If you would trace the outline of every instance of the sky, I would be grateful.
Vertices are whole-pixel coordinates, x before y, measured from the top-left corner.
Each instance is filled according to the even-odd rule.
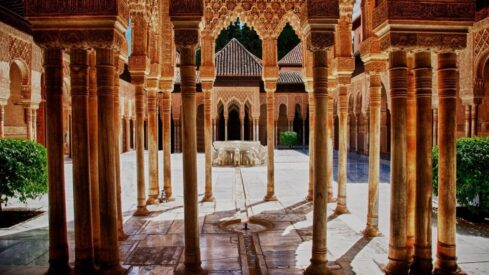
[[[361,0],[356,0],[353,11],[353,17],[354,19],[360,15],[360,8]]]

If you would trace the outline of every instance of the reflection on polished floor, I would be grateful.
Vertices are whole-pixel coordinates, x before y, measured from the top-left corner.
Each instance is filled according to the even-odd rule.
[[[312,204],[304,201],[308,186],[308,161],[307,152],[287,150],[277,150],[276,155],[276,193],[279,200],[275,202],[262,202],[266,189],[266,167],[240,168],[213,168],[213,174],[215,202],[199,204],[202,264],[212,274],[252,274],[258,272],[273,274],[301,274],[309,263],[312,241]],[[173,154],[174,172],[173,184],[176,197],[176,201],[148,207],[153,213],[147,217],[132,217],[136,200],[135,152],[121,155],[125,230],[131,237],[120,244],[121,259],[131,274],[172,274],[177,264],[183,260],[184,239],[183,234],[183,196],[181,154]],[[383,274],[382,269],[387,261],[388,238],[389,180],[389,161],[381,161],[380,207],[380,230],[384,235],[374,239],[365,238],[361,233],[365,226],[367,206],[368,157],[350,153],[348,180],[348,207],[351,213],[339,216],[333,214],[335,203],[328,204],[328,256],[335,274]],[[9,230],[0,230],[0,274],[41,274],[46,271],[48,263],[47,214]],[[460,265],[467,274],[489,274],[489,234],[472,230],[459,230],[467,226],[460,222],[457,244]],[[238,217],[244,204],[249,216],[267,221],[273,224],[266,231],[240,233],[226,230],[221,226],[222,222]],[[71,163],[66,161],[67,191],[67,209],[73,209],[71,178]],[[199,155],[198,163],[199,183],[199,195],[203,196],[204,184],[204,155]],[[73,262],[73,213],[69,212],[70,256]],[[35,207],[46,208],[48,198],[28,203]]]

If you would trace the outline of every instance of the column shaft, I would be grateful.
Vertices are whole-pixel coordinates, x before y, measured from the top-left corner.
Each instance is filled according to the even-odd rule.
[[[472,105],[471,112],[471,136],[475,137],[478,136],[478,109],[479,105],[480,104],[476,103]]]
[[[416,193],[416,130],[416,98],[414,68],[414,57],[408,57],[408,83],[406,119],[407,121],[407,230],[406,241],[408,260],[410,264],[413,260],[414,254],[415,223]]]
[[[147,202],[147,204],[157,204],[159,197],[158,165],[158,129],[157,100],[157,95],[156,90],[152,90],[148,92],[147,104],[148,124],[148,149],[149,171],[149,192]]]
[[[101,269],[109,272],[122,270],[119,260],[119,248],[117,226],[117,189],[116,164],[115,153],[118,149],[113,139],[116,135],[115,115],[114,104],[114,97],[116,93],[114,87],[114,76],[115,72],[114,59],[114,50],[105,48],[96,48],[97,81],[98,103],[98,122],[99,144],[99,168],[99,186],[100,208],[101,230],[101,242],[100,259]]]
[[[223,119],[225,120],[225,141],[229,140],[228,139],[228,120],[227,118]]]
[[[89,57],[89,117],[88,121],[89,131],[89,146],[90,168],[90,182],[91,204],[92,232],[94,252],[94,258],[97,263],[99,261],[100,247],[100,215],[99,192],[98,143],[98,115],[97,82],[96,64],[95,53],[91,53]]]
[[[408,86],[407,71],[407,60],[406,53],[402,51],[390,52],[390,75],[391,97],[392,126],[391,137],[392,150],[391,151],[391,196],[390,219],[389,260],[386,269],[386,274],[406,274],[408,269],[406,241],[407,211],[407,182],[406,178],[407,170],[407,133],[406,129],[407,123],[406,113],[407,109],[407,92]]]
[[[456,53],[440,53],[438,56],[438,85],[439,107],[439,158],[438,181],[438,196],[439,200],[437,236],[437,251],[435,265],[435,273],[446,274],[453,274],[459,270],[457,263],[456,250],[456,146],[456,98],[458,83],[457,58]]]
[[[125,152],[129,152],[130,150],[130,121],[128,116],[126,115],[124,119],[125,128],[124,135],[124,147],[123,151]]]
[[[4,124],[5,110],[4,105],[0,105],[0,138],[4,138],[5,132]]]
[[[348,98],[348,87],[345,85],[341,85],[339,88],[339,135],[338,170],[338,186],[337,205],[335,213],[340,214],[348,213],[346,197],[347,195],[346,189],[347,177],[347,134]]]
[[[60,273],[67,273],[70,268],[68,264],[68,248],[66,218],[65,190],[64,169],[63,132],[63,51],[58,48],[48,48],[44,50],[44,62],[46,93],[46,109],[47,123],[46,127],[47,137],[48,166],[49,226],[49,273],[55,274]]]
[[[73,188],[75,231],[75,265],[77,269],[88,271],[93,271],[93,253],[92,230],[90,190],[90,171],[89,142],[89,111],[88,98],[89,94],[88,87],[89,74],[88,59],[88,51],[85,49],[71,49],[70,54],[71,88],[72,105],[73,155]]]
[[[163,124],[163,150],[164,188],[165,196],[167,200],[173,200],[173,196],[171,178],[171,92],[166,90],[163,94],[162,114]]]
[[[471,123],[472,122],[471,117],[471,112],[472,114],[471,108],[472,106],[468,104],[466,105],[465,106],[465,114],[464,112],[465,118],[464,130],[465,132],[465,137],[470,137],[472,136],[471,132],[472,128]]]
[[[313,52],[314,61],[313,64],[314,98],[315,104],[315,114],[314,149],[315,153],[314,160],[314,196],[313,213],[312,254],[311,263],[304,273],[309,274],[328,274],[327,259],[327,206],[328,170],[324,168],[330,156],[329,151],[328,140],[329,136],[327,124],[323,122],[328,120],[328,75],[327,50],[317,50]]]
[[[33,135],[32,118],[32,111],[31,107],[27,107],[24,109],[26,120],[26,125],[27,139],[29,140],[33,140]]]
[[[212,124],[211,117],[212,95],[211,91],[204,91],[204,114],[205,148],[205,192],[203,200],[207,202],[214,201],[213,193],[212,188],[212,134],[211,130]],[[242,126],[242,132],[243,130],[243,124]]]
[[[136,129],[135,133],[136,147],[137,175],[137,209],[134,215],[137,216],[144,216],[149,213],[146,207],[146,197],[145,176],[144,139],[144,129],[145,99],[144,82],[144,76],[139,82],[135,84],[135,94],[136,116]]]
[[[309,183],[308,194],[306,200],[311,201],[315,198],[313,193],[314,189],[314,152],[315,148],[314,146],[315,124],[315,100],[314,96],[313,91],[310,91],[308,95],[309,105]]]
[[[379,182],[380,160],[380,155],[381,107],[381,78],[379,73],[372,73],[369,80],[370,84],[369,88],[370,104],[370,131],[369,154],[369,181],[368,204],[368,211],[366,228],[363,233],[369,237],[374,237],[380,234],[378,225],[379,193]]]
[[[432,224],[431,220],[432,206],[432,145],[431,146],[432,134],[431,130],[432,91],[432,79],[431,56],[431,52],[421,52],[415,54],[416,105],[416,182],[416,186],[415,190],[416,194],[415,235],[415,242],[414,261],[411,270],[417,274],[431,274],[433,266],[432,263],[432,251],[431,247],[432,243]]]
[[[31,113],[32,113],[31,117],[32,121],[32,139],[33,141],[37,141],[37,109],[31,109]]]
[[[335,202],[337,198],[334,198],[333,191],[333,152],[334,148],[333,147],[334,132],[333,131],[333,117],[334,119],[333,112],[333,99],[332,95],[329,95],[328,100],[328,115],[327,119],[328,135],[327,139],[328,151],[327,165],[328,183],[327,187],[328,191],[328,202]]]
[[[275,131],[275,121],[274,117],[275,103],[275,91],[266,91],[267,116],[267,150],[268,148],[267,155],[268,159],[267,160],[267,193],[263,200],[268,201],[276,200],[274,189],[274,165]]]

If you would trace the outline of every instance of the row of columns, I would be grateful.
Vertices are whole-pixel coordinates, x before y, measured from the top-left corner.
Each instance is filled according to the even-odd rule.
[[[38,107],[34,107],[28,106],[30,107],[25,107],[24,111],[25,113],[26,131],[26,135],[27,139],[32,140],[37,140],[37,113]],[[0,105],[0,138],[5,138],[5,105],[1,104]]]

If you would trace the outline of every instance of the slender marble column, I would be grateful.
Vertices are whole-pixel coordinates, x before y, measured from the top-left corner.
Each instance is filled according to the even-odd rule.
[[[119,66],[120,58],[118,52],[114,57],[115,70],[114,77],[114,118],[115,129],[114,134],[114,146],[115,150],[114,152],[115,164],[116,182],[117,204],[117,221],[118,239],[122,241],[127,239],[128,235],[124,231],[123,226],[122,203],[122,195],[121,182],[120,159],[121,127],[120,96],[120,80]]]
[[[432,77],[431,56],[431,52],[420,52],[415,54],[416,108],[416,128],[416,191],[415,238],[415,243],[414,260],[411,269],[414,274],[431,274],[433,266],[432,263],[432,251],[431,247],[432,243],[432,214],[432,147],[431,143],[432,137],[432,118],[431,114],[432,106]]]
[[[212,93],[212,90],[204,91],[204,114],[205,148],[205,192],[203,200],[205,202],[210,202],[215,201],[213,194],[212,187],[212,143],[211,120]],[[242,133],[243,131],[243,124],[242,126]]]
[[[314,149],[315,153],[314,160],[314,196],[313,213],[312,254],[311,263],[305,271],[305,274],[329,274],[327,256],[327,196],[328,174],[327,169],[324,169],[324,164],[328,162],[330,155],[328,151],[328,128],[325,122],[328,118],[328,71],[327,52],[325,48],[324,50],[317,50],[313,51],[313,72],[314,86],[315,116]]]
[[[217,139],[217,130],[216,119],[212,119],[212,128],[213,126],[212,130],[213,130],[212,140],[214,143]]]
[[[225,141],[229,140],[228,139],[228,118],[224,118],[225,130]]]
[[[438,144],[438,136],[439,138],[438,131],[438,108],[433,108],[433,132],[432,130],[433,136],[433,146],[437,146]]]
[[[149,214],[146,205],[146,196],[145,177],[144,138],[144,127],[145,105],[145,96],[144,85],[145,79],[144,75],[140,75],[132,74],[133,79],[135,87],[135,94],[136,116],[136,129],[135,133],[136,139],[136,149],[137,171],[137,209],[133,215],[136,216],[145,216]]]
[[[95,262],[98,263],[100,256],[100,214],[99,195],[98,150],[98,112],[97,85],[96,62],[95,52],[92,52],[89,56],[89,116],[88,120],[89,126],[89,146],[90,168],[90,182],[91,204],[92,232],[94,255]]]
[[[177,40],[177,47],[179,47],[181,58],[181,67],[180,65],[181,77],[182,111],[183,127],[182,135],[183,155],[183,165],[184,205],[185,256],[184,265],[180,269],[182,274],[202,274],[199,238],[198,207],[197,172],[197,163],[196,122],[196,75],[195,52],[196,45],[190,45],[180,46]],[[198,31],[195,31],[194,35],[198,35]],[[176,36],[184,34],[176,34]]]
[[[412,263],[414,255],[415,229],[416,193],[416,114],[416,98],[414,69],[414,56],[409,55],[407,60],[408,68],[408,84],[406,118],[407,122],[407,224],[406,243],[408,259],[409,263]]]
[[[119,94],[115,91],[114,84],[114,77],[115,71],[114,60],[115,50],[107,48],[96,48],[96,55],[97,79],[98,105],[98,122],[99,144],[99,167],[104,167],[99,172],[100,217],[101,221],[101,243],[100,258],[101,272],[116,273],[123,273],[124,269],[121,267],[119,259],[119,250],[117,222],[117,190],[116,163],[115,154],[118,150],[114,141],[116,127],[115,122],[114,97]]]
[[[130,121],[128,116],[126,115],[124,119],[125,128],[124,135],[124,147],[123,151],[125,152],[129,152],[130,150]]]
[[[378,218],[379,202],[379,182],[380,160],[380,155],[381,107],[381,77],[379,72],[370,72],[369,78],[370,114],[370,127],[369,162],[369,181],[368,204],[367,224],[363,234],[368,237],[375,237],[380,235],[378,224],[379,224]]]
[[[348,213],[347,203],[346,198],[347,194],[346,190],[347,176],[347,134],[348,98],[348,87],[346,83],[340,83],[339,90],[339,135],[338,170],[338,185],[337,206],[335,210],[335,214],[341,214]]]
[[[240,140],[243,141],[244,141],[244,117],[240,117]]]
[[[147,202],[148,205],[155,204],[159,203],[159,193],[158,170],[158,127],[157,120],[158,122],[157,107],[157,94],[156,90],[149,90],[147,96],[147,102],[148,124],[148,148],[149,170],[149,192]]]
[[[470,137],[472,136],[471,132],[472,128],[471,123],[472,122],[471,117],[472,112],[471,109],[472,106],[470,104],[466,104],[465,107],[465,113],[464,111],[465,119],[464,129],[465,133],[465,137]]]
[[[275,131],[275,120],[274,116],[275,104],[275,90],[266,90],[267,114],[267,147],[268,151],[267,167],[267,193],[264,198],[265,201],[273,201],[277,200],[274,190],[274,165]]]
[[[333,97],[331,92],[328,97],[328,115],[327,120],[328,134],[327,138],[328,152],[327,165],[326,170],[327,168],[328,182],[327,186],[328,192],[328,202],[336,202],[336,198],[334,198],[333,191],[333,179],[334,181],[333,172],[333,149],[334,151],[333,144],[334,135],[333,128],[333,117],[334,119],[333,112],[334,108],[333,107]]]
[[[462,274],[457,264],[456,249],[456,141],[456,97],[458,84],[457,55],[451,52],[445,53],[438,53],[438,86],[439,108],[439,148],[438,191],[439,207],[438,211],[437,244],[437,249],[435,265],[435,274]]]
[[[5,132],[4,124],[5,110],[4,105],[0,105],[0,138],[4,138]]]
[[[407,125],[406,111],[407,107],[407,93],[408,87],[407,72],[407,59],[406,52],[402,51],[395,51],[390,53],[390,74],[392,126],[391,137],[392,150],[391,151],[391,196],[390,219],[390,227],[389,250],[388,255],[389,261],[385,269],[387,274],[407,274],[409,266],[408,265],[406,241],[407,225],[407,182],[406,178],[407,172],[407,133],[406,129]]]
[[[163,91],[162,104],[162,109],[163,131],[163,157],[164,181],[163,187],[164,185],[165,198],[169,201],[174,200],[172,188],[171,175],[171,91]]]
[[[314,96],[313,91],[308,91],[309,109],[309,183],[308,194],[306,197],[306,201],[313,201],[314,197],[313,190],[314,192],[314,154],[315,146],[314,148],[315,122],[315,100]]]
[[[37,141],[37,109],[32,108],[31,110],[32,128],[32,139],[33,141]]]
[[[33,135],[32,118],[32,109],[29,105],[29,107],[25,107],[24,112],[25,112],[26,122],[26,128],[27,136],[28,140],[33,140]]]
[[[70,56],[71,85],[73,133],[73,188],[74,208],[75,230],[75,268],[81,272],[89,272],[94,271],[93,260],[93,251],[91,211],[86,211],[91,208],[90,193],[90,172],[89,143],[89,111],[88,98],[89,94],[88,87],[89,82],[88,51],[85,49],[71,49]]]
[[[63,51],[59,48],[48,48],[44,50],[44,62],[46,93],[47,139],[48,163],[49,229],[49,267],[48,274],[65,274],[70,272],[68,249],[66,218],[65,187],[64,172],[63,127]]]
[[[478,116],[479,102],[477,102],[473,104],[471,108],[471,136],[474,137],[478,136]]]

